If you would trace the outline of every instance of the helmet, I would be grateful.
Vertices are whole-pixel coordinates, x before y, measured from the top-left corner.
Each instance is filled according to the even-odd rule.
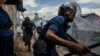
[[[68,10],[72,10],[76,15],[77,10],[76,5],[73,4],[75,3],[69,2],[67,3],[65,3],[60,6],[58,11],[58,15],[60,15],[64,16],[64,12]]]
[[[25,17],[25,21],[30,21],[30,18],[29,17]]]

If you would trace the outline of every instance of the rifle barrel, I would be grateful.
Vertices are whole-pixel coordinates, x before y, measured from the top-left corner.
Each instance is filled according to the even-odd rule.
[[[98,46],[100,46],[100,42],[96,43],[91,45],[87,47],[91,48],[90,49],[94,48]]]

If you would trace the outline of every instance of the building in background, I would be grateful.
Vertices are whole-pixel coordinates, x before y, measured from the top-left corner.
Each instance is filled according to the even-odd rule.
[[[96,20],[100,19],[100,16],[96,15],[98,14],[92,13],[88,13],[90,14],[85,14],[81,16],[83,18],[89,21],[90,23],[91,21],[91,24]]]
[[[95,29],[93,30],[96,31],[100,32],[100,16],[94,13],[88,13],[90,14],[85,14],[81,16],[81,17],[85,19],[89,22],[90,22],[91,26]]]

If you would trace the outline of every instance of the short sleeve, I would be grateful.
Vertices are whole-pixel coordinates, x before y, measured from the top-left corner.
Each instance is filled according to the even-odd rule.
[[[61,16],[57,16],[53,18],[50,22],[52,22],[52,23],[49,27],[49,29],[53,30],[56,34],[58,32],[60,27],[62,26],[64,22],[64,18]]]
[[[59,28],[59,26],[55,24],[51,24],[48,29],[49,29],[55,32],[56,34],[58,32]]]

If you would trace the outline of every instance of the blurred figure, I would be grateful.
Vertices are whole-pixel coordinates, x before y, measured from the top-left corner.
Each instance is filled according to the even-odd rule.
[[[43,23],[42,20],[40,24],[42,29],[43,29]]]
[[[12,30],[10,30],[11,27],[13,23],[12,22],[9,16],[6,11],[3,10],[1,6],[1,3],[2,5],[5,1],[6,3],[6,0],[0,0],[0,56],[15,56],[14,51],[14,45],[13,36],[14,34]]]
[[[25,46],[29,45],[28,46],[28,51],[32,50],[30,48],[31,42],[30,41],[32,37],[33,33],[33,29],[35,28],[35,24],[31,21],[29,17],[27,17],[26,16],[25,21],[24,20],[22,24],[23,36],[23,41],[25,42]]]
[[[72,26],[72,35],[77,39],[78,39],[77,30],[77,26],[75,22],[74,22]]]
[[[39,27],[37,27],[37,33],[40,34],[40,33],[43,28],[43,21],[41,17],[41,22]]]

